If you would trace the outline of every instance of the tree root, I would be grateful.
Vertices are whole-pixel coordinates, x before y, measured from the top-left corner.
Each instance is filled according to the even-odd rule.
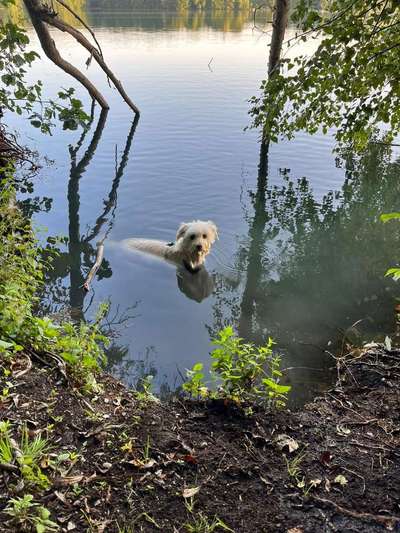
[[[328,499],[319,497],[314,495],[312,499],[321,503],[332,506],[336,510],[341,513],[356,519],[367,520],[372,520],[381,524],[389,530],[393,530],[396,526],[397,523],[400,523],[400,517],[392,515],[377,515],[370,513],[366,513],[364,512],[360,513],[347,508],[343,507]]]

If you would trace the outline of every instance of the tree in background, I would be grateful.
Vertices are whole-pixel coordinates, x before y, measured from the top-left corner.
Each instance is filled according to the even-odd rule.
[[[252,106],[250,113],[253,118],[253,125],[267,130],[272,141],[277,141],[280,137],[292,138],[299,129],[314,135],[320,128],[326,133],[331,127],[336,129],[335,138],[340,143],[349,144],[358,149],[364,148],[376,128],[383,129],[385,142],[391,143],[400,130],[400,76],[398,66],[400,62],[400,0],[330,0],[326,2],[326,12],[315,8],[313,0],[299,0],[291,19],[302,28],[295,37],[285,42],[288,47],[300,41],[315,41],[317,50],[310,56],[298,56],[294,59],[280,58],[281,71],[276,75],[262,82],[261,95],[251,99]]]

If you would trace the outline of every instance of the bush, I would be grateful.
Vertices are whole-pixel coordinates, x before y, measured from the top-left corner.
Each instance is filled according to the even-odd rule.
[[[70,377],[85,389],[90,390],[96,389],[95,373],[106,360],[101,345],[107,343],[107,339],[100,333],[99,324],[107,309],[105,305],[101,307],[94,323],[90,325],[83,323],[76,325],[66,322],[57,324],[48,317],[40,318],[32,313],[37,300],[36,294],[43,280],[43,264],[41,260],[41,249],[34,237],[29,221],[25,220],[14,204],[15,193],[12,183],[12,169],[6,169],[3,173],[3,178],[0,184],[0,361],[10,359],[21,350],[34,350],[43,354],[48,354],[62,359]]]
[[[217,347],[211,354],[212,361],[211,370],[211,375],[217,386],[216,391],[211,391],[205,382],[202,363],[196,363],[192,369],[187,372],[188,381],[183,385],[183,389],[193,397],[219,397],[229,399],[238,403],[257,404],[268,406],[282,407],[286,404],[287,394],[292,387],[278,384],[282,375],[280,371],[280,357],[272,353],[273,340],[269,338],[265,346],[258,347],[251,343],[246,343],[234,333],[233,328],[229,326],[219,332],[218,337],[211,342]]]

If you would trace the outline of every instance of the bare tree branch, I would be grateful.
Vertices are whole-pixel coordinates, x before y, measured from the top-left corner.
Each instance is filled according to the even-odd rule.
[[[42,11],[41,18],[50,25],[73,36],[94,58],[105,73],[111,80],[122,97],[127,104],[136,114],[140,114],[138,107],[134,104],[125,91],[121,83],[114,74],[105,62],[102,56],[94,45],[92,45],[88,39],[79,31],[47,11]],[[24,0],[25,2],[29,1],[31,2],[35,0]]]
[[[84,20],[69,6],[62,0],[56,0],[56,1],[76,18],[89,32],[94,40],[98,48],[99,53],[103,58],[103,53],[100,45],[96,37],[94,32],[90,26],[86,24]]]
[[[65,72],[74,78],[86,88],[92,98],[96,100],[102,108],[104,110],[109,110],[109,105],[103,96],[87,77],[78,69],[61,56],[52,38],[46,25],[43,21],[42,12],[42,7],[39,0],[23,0],[41,44],[44,52],[51,60]]]

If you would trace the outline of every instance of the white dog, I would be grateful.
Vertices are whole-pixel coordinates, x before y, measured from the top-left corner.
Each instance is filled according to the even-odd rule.
[[[217,228],[213,222],[196,220],[188,223],[182,223],[178,229],[176,237],[176,242],[168,243],[156,240],[135,238],[131,239],[127,239],[122,242],[130,248],[133,248],[140,251],[163,258],[178,265],[183,266],[191,273],[196,273],[201,269],[206,257],[209,253],[212,245],[218,237]]]

